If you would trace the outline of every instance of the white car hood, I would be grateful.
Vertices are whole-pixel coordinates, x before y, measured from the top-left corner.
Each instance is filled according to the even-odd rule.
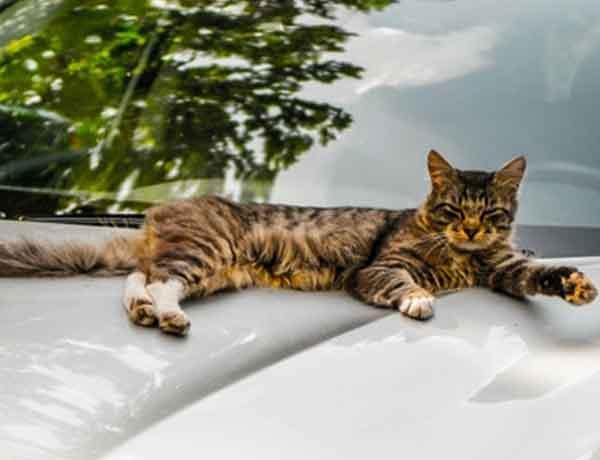
[[[242,459],[391,459],[516,459],[597,460],[600,456],[600,305],[574,308],[556,299],[538,298],[526,303],[481,290],[471,290],[439,299],[434,320],[422,323],[393,314],[337,337],[276,364],[215,393],[155,425],[109,454],[105,460],[161,459],[174,454],[179,458]],[[600,258],[562,261],[583,267],[600,285]]]
[[[600,446],[599,413],[600,399],[600,305],[573,308],[556,299],[541,298],[525,303],[480,289],[439,298],[433,320],[423,323],[404,318],[399,313],[368,307],[342,293],[305,293],[289,291],[253,290],[188,302],[187,311],[193,323],[190,337],[182,340],[130,324],[120,304],[123,278],[97,279],[80,277],[67,279],[0,279],[0,458],[11,460],[163,459],[167,455],[193,459],[283,458],[356,459],[375,454],[381,458],[456,458],[591,459]],[[0,222],[2,233],[59,238],[88,238],[103,235],[103,230],[86,227]],[[560,261],[582,267],[600,285],[600,258]]]
[[[367,307],[340,293],[309,293],[267,290],[217,295],[205,300],[193,300],[185,304],[192,323],[190,337],[180,339],[131,324],[121,304],[124,279],[77,277],[61,279],[0,279],[0,460],[88,460],[97,458],[164,418],[247,375],[306,348],[381,317],[389,312]],[[112,234],[113,229],[0,221],[0,231],[5,239],[19,234],[37,238],[88,240]]]

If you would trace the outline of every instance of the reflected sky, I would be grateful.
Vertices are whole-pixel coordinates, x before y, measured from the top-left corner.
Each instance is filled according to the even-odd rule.
[[[355,123],[340,141],[324,150],[319,147],[277,178],[272,197],[274,201],[292,201],[300,203],[377,205],[387,207],[414,206],[428,190],[425,168],[425,154],[432,146],[443,152],[458,168],[493,170],[517,154],[526,154],[529,159],[529,175],[523,188],[519,218],[520,223],[554,225],[598,225],[600,221],[600,156],[597,152],[598,135],[596,105],[600,92],[596,77],[600,63],[597,28],[600,23],[600,4],[591,1],[527,2],[431,2],[405,1],[381,13],[358,18],[352,14],[347,20],[347,28],[361,33],[349,42],[347,51],[358,64],[368,63],[364,79],[358,82],[340,82],[333,85],[334,91],[317,91],[320,96],[344,102],[355,117]],[[308,180],[315,186],[300,196],[294,191]]]

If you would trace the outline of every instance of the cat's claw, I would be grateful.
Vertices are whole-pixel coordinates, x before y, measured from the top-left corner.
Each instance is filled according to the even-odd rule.
[[[590,303],[597,297],[598,291],[590,280],[581,272],[573,272],[568,278],[564,277],[561,279],[564,293],[563,296],[566,301],[574,305],[578,306]]]
[[[400,312],[407,316],[416,319],[425,320],[430,318],[434,315],[433,308],[434,297],[429,294],[421,293],[416,293],[414,294],[409,294],[405,297],[403,299],[399,307]]]
[[[183,311],[170,311],[161,313],[159,320],[159,328],[164,332],[170,334],[181,336],[187,335],[192,324]]]

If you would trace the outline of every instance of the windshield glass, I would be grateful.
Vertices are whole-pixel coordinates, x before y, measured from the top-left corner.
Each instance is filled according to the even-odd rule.
[[[415,207],[429,189],[424,158],[430,147],[438,150],[459,168],[492,170],[519,153],[529,156],[529,172],[522,193],[519,221],[526,224],[600,226],[600,154],[597,150],[600,49],[600,3],[588,1],[494,1],[288,0],[241,1],[227,0],[126,0],[120,1],[18,0],[0,3],[0,211],[10,217],[71,213],[140,211],[163,200],[214,193],[243,201],[265,201],[320,205],[350,205],[394,208]]]

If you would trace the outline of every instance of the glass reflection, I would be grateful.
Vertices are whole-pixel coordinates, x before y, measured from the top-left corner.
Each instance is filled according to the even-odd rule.
[[[394,0],[314,0],[303,2],[272,0],[256,2],[224,0],[206,1],[130,0],[109,3],[100,1],[48,1],[36,9],[31,1],[24,0],[2,12],[0,63],[0,177],[3,213],[12,216],[63,212],[140,210],[159,199],[208,193],[230,194],[239,199],[266,200],[277,172],[293,164],[315,143],[328,144],[353,122],[350,113],[335,105],[299,94],[306,83],[330,84],[341,78],[361,78],[361,67],[335,58],[351,34],[329,21],[340,6],[363,12],[387,7]],[[47,8],[46,16],[40,16],[38,8]]]

